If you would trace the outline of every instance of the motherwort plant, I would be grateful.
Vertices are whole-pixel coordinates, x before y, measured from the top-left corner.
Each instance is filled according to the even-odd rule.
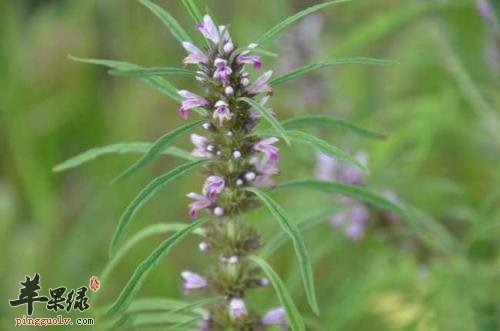
[[[305,330],[304,322],[282,281],[264,259],[288,238],[293,242],[309,305],[314,313],[319,314],[314,287],[312,267],[298,224],[268,195],[269,189],[296,188],[313,189],[333,194],[341,193],[398,212],[399,208],[391,202],[360,187],[304,179],[279,185],[274,177],[279,174],[280,152],[277,144],[306,144],[330,156],[366,171],[365,167],[353,157],[323,140],[298,129],[317,126],[348,130],[368,138],[380,138],[377,134],[335,118],[322,116],[303,116],[279,122],[279,111],[273,112],[269,107],[274,87],[318,69],[343,63],[384,64],[388,61],[365,58],[344,58],[315,63],[291,71],[273,79],[273,71],[266,69],[259,54],[274,56],[270,52],[262,50],[261,46],[292,23],[309,14],[341,1],[330,1],[306,9],[286,19],[271,29],[250,45],[240,46],[231,36],[227,25],[217,25],[209,15],[201,15],[193,0],[182,0],[183,4],[196,23],[195,28],[205,38],[205,45],[196,45],[188,34],[170,14],[149,0],[140,0],[144,5],[160,18],[187,52],[183,62],[184,68],[161,67],[147,68],[119,61],[72,59],[111,67],[111,74],[137,77],[162,93],[180,102],[179,116],[188,123],[166,134],[153,143],[122,143],[91,150],[59,165],[56,170],[68,169],[103,154],[137,152],[145,154],[116,179],[122,179],[136,172],[163,154],[185,158],[188,162],[156,178],[143,189],[122,214],[110,245],[110,261],[100,277],[104,288],[110,271],[133,245],[152,234],[174,231],[172,235],[160,244],[137,268],[117,299],[107,310],[112,326],[143,327],[149,325],[170,325],[172,329],[227,330],[263,330],[273,325],[294,330]],[[173,247],[190,233],[203,236],[198,249],[213,259],[212,270],[198,271],[194,265],[181,272],[184,295],[192,292],[205,293],[207,299],[188,304],[171,300],[133,300],[145,278]],[[205,177],[200,189],[187,193],[190,223],[156,225],[145,229],[120,246],[126,230],[141,207],[153,196],[175,179],[185,176],[196,169],[200,169]],[[264,244],[257,230],[244,223],[242,214],[261,205],[266,206],[283,229],[259,256],[256,251]],[[278,307],[268,307],[267,312],[252,308],[247,299],[248,291],[269,286],[274,287],[279,303]],[[188,75],[194,79],[191,87],[179,90],[161,76]],[[191,154],[172,146],[179,139],[189,134],[194,147]],[[159,315],[150,312],[169,310]]]

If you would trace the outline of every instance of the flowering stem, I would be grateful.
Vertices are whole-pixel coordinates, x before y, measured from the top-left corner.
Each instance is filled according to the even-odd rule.
[[[273,137],[259,138],[252,133],[262,115],[273,123],[278,123],[265,105],[273,93],[268,83],[273,72],[265,72],[252,83],[249,74],[245,69],[248,64],[258,71],[262,66],[260,57],[250,54],[256,45],[238,49],[233,43],[226,27],[215,25],[207,14],[197,28],[210,43],[209,47],[202,51],[190,42],[183,42],[183,46],[189,53],[183,63],[199,65],[196,78],[206,92],[203,96],[184,90],[178,92],[183,99],[179,113],[182,118],[188,119],[190,109],[203,108],[207,113],[203,127],[207,133],[207,137],[194,134],[190,136],[195,148],[192,152],[194,156],[211,159],[204,172],[207,176],[201,194],[192,192],[187,195],[194,201],[190,205],[189,215],[196,219],[200,211],[206,211],[216,218],[206,226],[205,242],[200,243],[200,251],[212,253],[218,261],[206,278],[187,271],[183,272],[185,294],[192,289],[205,288],[226,298],[224,302],[216,304],[209,308],[209,313],[200,325],[200,330],[261,330],[272,324],[284,325],[284,314],[282,309],[275,310],[261,319],[256,312],[247,310],[244,300],[247,291],[253,288],[265,286],[269,283],[246,258],[261,246],[261,239],[255,230],[241,222],[240,215],[246,210],[258,206],[257,199],[244,188],[275,186],[272,176],[279,173],[278,167],[279,157],[278,148],[273,145],[279,140]],[[255,99],[260,95],[265,95],[259,100]]]

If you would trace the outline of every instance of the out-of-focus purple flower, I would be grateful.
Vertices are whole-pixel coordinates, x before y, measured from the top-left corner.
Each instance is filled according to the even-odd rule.
[[[361,185],[364,181],[364,173],[356,167],[349,164],[344,164],[322,153],[317,153],[317,161],[315,171],[316,178],[320,180],[329,181],[339,180],[345,183],[353,185]],[[366,166],[368,157],[365,151],[360,151],[354,157],[362,164]]]
[[[251,111],[250,109],[250,117],[252,120],[256,120],[261,118],[262,116],[260,112],[252,109]],[[264,97],[259,101],[260,105],[264,107],[267,103],[269,101],[270,97],[271,96],[267,95]],[[276,117],[276,113],[272,110],[274,109],[268,109],[271,114],[275,117]]]
[[[256,94],[263,93],[270,93],[272,92],[272,88],[267,83],[271,77],[273,72],[271,71],[267,71],[259,77],[258,77],[256,81],[251,85],[247,88],[248,93],[256,95]]]
[[[261,152],[266,156],[266,161],[268,161],[271,163],[278,163],[280,159],[279,151],[277,147],[273,146],[273,144],[279,141],[279,139],[275,137],[270,137],[262,140],[257,143],[253,146],[254,150]]]
[[[237,298],[233,298],[230,300],[229,307],[229,311],[232,318],[237,319],[243,318],[247,313],[246,307],[244,301],[241,299]]]
[[[401,220],[400,216],[396,213],[392,212],[385,211],[387,212],[384,212],[384,215],[388,221],[392,224],[396,224],[400,222]],[[399,204],[400,202],[399,198],[398,198],[394,192],[389,190],[386,190],[381,193],[384,197],[390,201],[395,204]]]
[[[287,327],[287,323],[285,317],[285,311],[284,309],[280,307],[281,308],[276,308],[269,311],[265,314],[261,321],[262,325],[268,326],[277,325],[284,329]]]
[[[229,84],[230,78],[231,75],[233,71],[232,70],[227,64],[228,64],[227,60],[219,58],[217,58],[214,63],[216,68],[216,69],[213,75],[213,78],[219,81],[225,86]]]
[[[476,5],[478,12],[484,19],[489,21],[493,21],[493,8],[489,0],[476,0]]]
[[[185,100],[183,100],[180,108],[179,111],[181,118],[186,119],[188,118],[188,112],[189,110],[194,108],[207,106],[209,103],[207,100],[200,96],[191,92],[185,90],[181,90],[177,93]]]
[[[191,134],[190,139],[191,137],[191,141],[195,146],[196,148],[192,151],[192,155],[197,157],[208,158],[213,156],[211,152],[207,150],[207,147],[209,142],[207,138],[196,134]]]
[[[245,64],[251,64],[254,68],[256,70],[260,70],[262,67],[262,62],[260,57],[255,55],[250,55],[243,53],[236,58],[236,63],[240,65]]]
[[[195,219],[198,217],[199,211],[200,210],[210,207],[213,203],[209,198],[204,195],[199,194],[192,192],[188,194],[187,193],[187,197],[195,201],[189,204],[189,216],[191,219]]]
[[[331,216],[330,222],[333,227],[338,228],[342,227],[349,238],[354,241],[359,241],[363,237],[368,219],[369,215],[369,212],[365,204],[361,203],[362,202],[353,201],[349,209],[335,214]]]
[[[204,313],[202,319],[199,324],[197,330],[200,331],[209,331],[210,329],[210,324],[211,318],[210,314],[206,313]]]
[[[232,117],[232,113],[231,113],[227,103],[225,101],[219,100],[215,105],[215,109],[213,113],[213,118],[217,120],[218,120],[220,126],[221,125],[222,126],[226,120],[230,120]]]
[[[196,26],[198,30],[202,33],[204,37],[210,40],[215,44],[219,43],[220,39],[219,31],[212,19],[209,15],[205,15],[202,23],[200,23]]]
[[[182,43],[183,47],[190,53],[188,55],[183,61],[184,64],[200,64],[198,63],[208,64],[209,60],[207,56],[198,48],[196,46],[189,42],[184,42]]]
[[[206,180],[202,190],[203,194],[207,196],[209,200],[213,202],[217,201],[218,196],[223,190],[225,186],[225,182],[223,178],[218,176],[209,176]]]
[[[334,181],[334,172],[338,165],[338,163],[336,160],[321,152],[318,152],[316,156],[317,160],[315,170],[315,178],[322,181]]]
[[[348,184],[355,185],[361,185],[364,180],[364,175],[362,171],[356,167],[349,165],[343,165],[341,172],[340,177],[342,181]],[[362,165],[366,166],[368,158],[366,152],[362,151],[356,154],[355,157]]]
[[[195,273],[193,273],[189,271],[183,271],[181,274],[182,278],[184,279],[183,288],[184,295],[188,295],[191,289],[198,289],[203,288],[207,286],[207,282],[205,278]]]

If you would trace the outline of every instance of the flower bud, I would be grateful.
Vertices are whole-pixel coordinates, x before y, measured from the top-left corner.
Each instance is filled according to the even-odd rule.
[[[227,86],[225,89],[225,94],[228,96],[230,96],[234,94],[234,90],[231,86]]]
[[[223,216],[224,214],[224,209],[221,207],[216,207],[214,210],[214,214],[217,216]]]
[[[246,177],[244,178],[248,181],[252,181],[255,180],[256,176],[257,175],[253,172],[247,172],[244,176]]]
[[[200,251],[205,252],[207,251],[209,247],[207,243],[205,242],[200,242],[198,246]]]
[[[234,44],[232,42],[228,42],[224,45],[223,49],[225,53],[229,53],[233,51],[234,49]]]
[[[241,187],[244,183],[242,179],[237,179],[236,182],[236,186],[240,187],[240,185]]]
[[[237,150],[232,153],[234,159],[238,159],[241,158],[242,155],[240,151]]]

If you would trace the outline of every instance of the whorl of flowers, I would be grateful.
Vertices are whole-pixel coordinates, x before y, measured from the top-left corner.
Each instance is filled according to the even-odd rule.
[[[216,26],[211,17],[205,14],[202,22],[196,26],[199,31],[210,43],[204,50],[187,41],[183,45],[188,54],[182,63],[197,66],[196,80],[202,88],[202,92],[178,91],[183,100],[179,113],[183,119],[188,119],[190,110],[200,107],[207,111],[204,135],[191,134],[191,140],[194,146],[192,156],[212,159],[205,172],[206,178],[200,192],[186,194],[191,201],[189,205],[189,216],[194,219],[199,217],[201,213],[214,215],[217,220],[206,227],[206,239],[199,245],[200,251],[212,254],[216,260],[214,269],[204,277],[189,271],[182,272],[184,293],[188,294],[191,290],[205,288],[227,298],[226,304],[215,304],[199,326],[203,330],[221,330],[225,328],[232,328],[253,330],[275,324],[285,326],[283,309],[274,310],[260,319],[257,314],[247,309],[244,299],[248,289],[265,286],[269,283],[259,272],[246,261],[245,257],[261,246],[261,240],[254,230],[241,223],[238,216],[246,209],[257,205],[254,197],[243,189],[248,186],[262,187],[275,185],[273,176],[279,173],[279,150],[275,145],[279,140],[275,137],[252,137],[252,131],[259,121],[259,115],[246,103],[238,100],[242,97],[252,98],[264,106],[272,95],[272,90],[268,83],[273,71],[265,71],[252,82],[250,72],[263,69],[261,58],[251,53],[256,45],[239,48],[234,44],[226,26]]]

